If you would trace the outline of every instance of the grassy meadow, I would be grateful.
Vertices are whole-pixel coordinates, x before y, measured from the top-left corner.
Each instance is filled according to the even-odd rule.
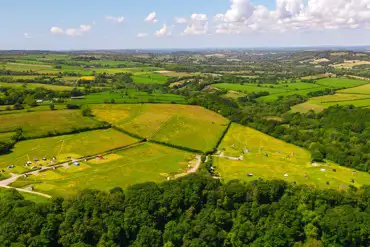
[[[175,145],[198,150],[205,152],[213,149],[227,126],[228,120],[213,112],[197,106],[158,104],[144,104],[140,105],[93,105],[94,115],[100,120],[107,121],[120,128],[131,133],[156,141],[163,142]]]
[[[365,107],[370,106],[370,95],[354,94],[340,93],[335,94],[317,97],[313,97],[306,102],[293,106],[291,112],[299,112],[303,113],[307,112],[311,110],[318,112],[323,110],[331,106],[340,105],[353,105],[359,107]],[[343,91],[338,91],[341,92]]]
[[[15,182],[12,186],[19,187],[25,187],[33,185],[36,191],[42,192],[55,196],[71,196],[84,189],[90,189],[109,190],[115,187],[126,187],[134,184],[152,181],[157,182],[167,181],[167,177],[173,177],[174,175],[183,173],[190,168],[187,167],[194,159],[194,155],[175,149],[159,145],[149,143],[145,143],[104,157],[104,160],[93,160],[83,163],[78,167],[72,166],[68,168],[63,167],[56,170],[52,170],[28,177],[29,178],[22,178]]]
[[[220,146],[219,150],[224,152],[224,156],[232,156],[238,157],[243,154],[243,160],[234,160],[218,157],[213,158],[216,170],[224,181],[229,181],[233,179],[239,179],[245,181],[251,181],[259,178],[266,179],[279,179],[300,184],[305,184],[320,188],[346,189],[350,184],[359,187],[366,184],[370,184],[370,174],[359,172],[353,173],[352,169],[343,167],[330,162],[315,165],[311,164],[310,153],[306,150],[284,142],[250,128],[235,124],[232,125]],[[253,176],[248,176],[248,174],[253,174]],[[354,179],[355,183],[350,182]]]
[[[165,84],[167,81],[168,77],[161,74],[155,73],[135,73],[132,77],[132,78],[135,83],[142,84]]]
[[[57,110],[53,111],[49,110],[50,111],[41,111],[17,113],[17,111],[11,114],[0,114],[0,132],[12,132],[21,127],[23,131],[23,136],[27,138],[32,138],[36,137],[43,136],[49,133],[68,133],[77,128],[94,128],[98,127],[100,123],[94,119],[87,117],[83,117],[79,111],[73,110]]]
[[[49,165],[50,160],[52,157],[56,157],[58,162],[63,162],[68,160],[67,157],[71,157],[76,159],[90,155],[98,154],[105,151],[129,145],[138,142],[138,140],[134,138],[112,129],[105,130],[98,130],[54,137],[45,138],[22,141],[17,143],[9,154],[1,155],[0,158],[0,168],[4,169],[11,164],[16,166],[12,171],[16,173],[21,173],[27,170],[23,165],[28,161],[33,161],[35,158],[40,160],[37,164]],[[49,161],[41,161],[45,157]]]
[[[130,103],[171,103],[184,104],[187,102],[183,96],[170,94],[155,93],[149,94],[145,92],[139,92],[132,90],[125,91],[118,91],[97,93],[86,95],[84,99],[76,100],[72,100],[68,103],[75,104],[102,104],[108,102],[109,104],[113,99],[116,104]]]
[[[49,84],[33,83],[8,83],[0,82],[0,87],[23,88],[22,87],[30,89],[43,88],[55,91],[72,91],[73,89],[73,87],[67,86],[53,85]]]

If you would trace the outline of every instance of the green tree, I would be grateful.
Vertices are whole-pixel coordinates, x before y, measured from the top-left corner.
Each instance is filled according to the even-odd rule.
[[[93,113],[91,107],[88,105],[83,105],[81,108],[81,114],[84,116],[93,116]]]

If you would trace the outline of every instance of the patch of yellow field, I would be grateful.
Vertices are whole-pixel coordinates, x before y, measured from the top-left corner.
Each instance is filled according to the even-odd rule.
[[[345,60],[344,63],[332,65],[336,68],[352,69],[353,67],[361,65],[369,65],[370,63],[370,61],[353,60]]]
[[[91,81],[95,80],[95,76],[83,76],[79,78],[82,80]]]

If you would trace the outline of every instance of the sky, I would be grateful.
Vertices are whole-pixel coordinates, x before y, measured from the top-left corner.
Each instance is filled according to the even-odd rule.
[[[312,46],[335,45],[370,45],[370,0],[180,0],[58,0],[1,0],[0,17],[0,50],[20,49],[25,50],[33,50],[128,49],[201,48],[230,48]]]

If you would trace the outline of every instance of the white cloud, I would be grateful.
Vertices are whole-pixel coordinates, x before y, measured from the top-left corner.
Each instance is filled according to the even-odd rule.
[[[203,14],[192,14],[189,20],[187,20],[188,25],[184,31],[183,34],[190,35],[199,35],[206,34],[208,31],[208,19],[207,15]]]
[[[65,30],[59,27],[52,27],[50,30],[51,33],[56,34],[64,34],[70,36],[79,36],[83,34],[84,33],[91,31],[92,28],[91,25],[83,24],[81,24],[79,28],[69,28]]]
[[[175,20],[176,23],[179,24],[186,24],[187,23],[187,19],[182,17],[176,17]]]
[[[29,34],[29,32],[28,34],[27,32],[23,34],[24,38],[27,39],[31,39],[32,38]]]
[[[170,36],[171,34],[171,33],[168,28],[166,24],[164,24],[161,29],[155,32],[155,36],[159,37]]]
[[[111,16],[106,16],[105,18],[106,20],[111,22],[114,23],[119,24],[124,23],[122,22],[126,19],[122,16],[117,17]]]
[[[93,28],[89,25],[82,25],[84,24],[80,25],[80,31],[83,32],[87,32],[91,30]]]
[[[158,22],[156,12],[153,12],[149,14],[145,19],[146,22],[154,24]]]
[[[216,25],[216,33],[241,33],[255,31],[277,31],[281,32],[301,30],[318,30],[360,28],[370,28],[370,0],[280,0],[276,0],[276,10],[269,10],[266,6],[260,5],[252,5],[249,0],[231,0],[231,7],[224,13],[217,14],[214,18]]]
[[[51,33],[56,34],[63,34],[64,32],[65,31],[61,28],[59,27],[55,27],[55,26],[51,28],[50,31]]]
[[[137,38],[144,38],[148,37],[148,33],[138,33],[137,36]]]
[[[80,31],[74,28],[70,28],[66,30],[65,34],[69,36],[77,36],[81,35],[81,32],[78,32]]]

